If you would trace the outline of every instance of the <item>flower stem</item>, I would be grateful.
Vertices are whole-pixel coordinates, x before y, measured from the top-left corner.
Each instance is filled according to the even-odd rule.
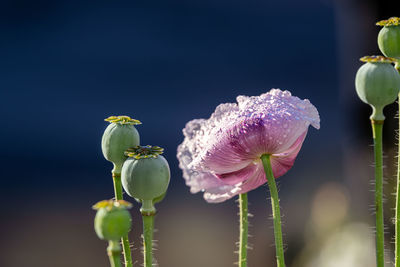
[[[279,201],[278,193],[271,165],[270,156],[269,154],[265,154],[261,156],[261,157],[268,184],[270,190],[271,198],[272,209],[274,229],[275,243],[276,249],[277,267],[285,267],[284,259],[283,240],[282,236],[281,221]]]
[[[239,254],[239,267],[246,267],[247,265],[247,254],[248,232],[248,202],[247,193],[244,193],[239,195],[239,199],[240,219],[240,233]]]
[[[143,235],[144,255],[144,267],[151,267],[152,265],[152,243],[153,239],[154,221],[154,214],[150,215],[142,215],[143,221]]]
[[[114,173],[114,172],[112,173],[114,189],[115,197],[116,200],[122,200],[123,198],[122,190],[121,175],[120,173]]]
[[[398,166],[397,175],[396,203],[395,212],[395,267],[400,267],[400,143],[398,146],[398,161],[397,168]],[[400,74],[400,64],[396,62],[396,68],[399,72]],[[399,101],[398,99],[399,107],[399,115],[400,113],[400,93],[399,96]],[[399,117],[399,130],[400,130],[400,115]],[[400,135],[400,131],[399,131],[399,135]]]
[[[395,218],[395,267],[400,267],[400,198],[399,194],[400,190],[400,143],[398,146],[398,161],[397,180],[396,197]],[[400,117],[399,119],[399,131],[400,129]],[[399,112],[400,110],[400,100],[399,102]]]
[[[133,266],[131,252],[129,239],[127,234],[127,236],[122,237],[121,241],[122,243],[124,258],[126,267],[131,267]],[[122,189],[121,178],[121,174],[113,171],[112,174],[114,187],[115,199],[118,200],[122,200],[123,198]]]
[[[114,241],[110,240],[109,242],[109,246],[107,248],[107,253],[109,257],[111,267],[121,267],[120,257],[121,251],[121,247],[118,241]]]
[[[382,135],[383,121],[377,121],[371,120],[373,135],[374,144],[375,164],[375,200],[376,222],[376,255],[377,267],[384,267],[384,228],[383,205],[383,170],[382,147]]]

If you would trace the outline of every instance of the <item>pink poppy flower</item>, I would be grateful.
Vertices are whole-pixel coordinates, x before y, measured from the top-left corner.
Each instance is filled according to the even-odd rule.
[[[267,93],[255,97],[237,96],[237,103],[228,103],[219,105],[209,119],[196,119],[188,122],[183,130],[185,138],[183,143],[179,145],[177,155],[180,167],[183,171],[183,176],[192,193],[204,192],[204,197],[207,202],[215,203],[224,201],[236,195],[250,191],[262,185],[267,181],[260,157],[264,154],[270,154],[272,167],[275,178],[282,176],[291,168],[306,136],[310,124],[318,130],[320,121],[318,111],[307,99],[302,100],[297,97],[292,96],[290,92],[273,89]]]

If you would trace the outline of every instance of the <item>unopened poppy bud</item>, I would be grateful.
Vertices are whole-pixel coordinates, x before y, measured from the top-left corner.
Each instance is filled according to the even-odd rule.
[[[369,56],[359,59],[366,63],[359,68],[356,75],[355,84],[357,93],[360,99],[371,106],[373,110],[373,112],[370,118],[375,121],[382,121],[386,118],[383,114],[383,108],[387,105],[393,103],[397,98],[400,88],[400,75],[392,65],[395,61],[395,59],[381,56]]]
[[[122,168],[121,177],[123,187],[127,194],[134,198],[139,202],[142,203],[141,213],[154,213],[155,209],[153,205],[157,202],[161,201],[165,195],[170,181],[170,171],[168,163],[164,157],[160,155],[163,151],[162,148],[155,146],[139,146],[127,150],[125,154],[130,157],[125,162]]]
[[[383,26],[378,35],[378,46],[381,51],[385,56],[390,57],[396,58],[400,61],[400,18],[396,17],[393,17],[388,19],[377,22],[377,26]]]
[[[114,171],[119,172],[122,167],[123,162],[126,160],[127,156],[124,155],[124,152],[129,148],[137,146],[140,144],[140,139],[139,134],[134,126],[142,123],[137,120],[131,118],[127,116],[112,116],[104,120],[111,123],[106,129],[103,135],[102,140],[102,150],[103,154],[106,159],[114,164]]]
[[[103,240],[118,241],[122,237],[127,235],[130,230],[131,226],[131,216],[127,209],[131,207],[131,205],[129,202],[122,200],[117,201],[109,200],[105,200],[99,202],[92,207],[97,210],[94,225],[95,231],[99,238]]]

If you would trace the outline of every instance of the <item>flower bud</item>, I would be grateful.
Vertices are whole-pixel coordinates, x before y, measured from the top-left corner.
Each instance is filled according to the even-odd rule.
[[[394,59],[381,56],[362,57],[360,60],[366,63],[359,68],[356,75],[355,83],[357,94],[362,101],[368,104],[373,108],[373,112],[370,118],[376,121],[383,121],[385,118],[383,114],[383,108],[387,105],[393,103],[397,98],[400,88],[400,75],[392,65],[395,61]]]
[[[131,216],[127,209],[131,207],[131,203],[121,200],[117,201],[109,200],[100,201],[92,207],[97,210],[94,225],[95,231],[99,238],[103,240],[116,241],[122,237],[127,235],[130,230],[131,226]]]
[[[129,148],[137,146],[140,144],[140,139],[139,134],[134,125],[141,124],[141,122],[137,120],[131,118],[127,116],[112,116],[104,120],[111,123],[106,129],[103,135],[102,140],[102,151],[105,158],[110,161],[114,164],[114,171],[119,172],[121,167],[123,163],[127,158],[123,153]]]
[[[155,146],[137,146],[137,147],[127,150],[126,155],[130,157],[124,163],[121,174],[122,185],[127,194],[134,198],[139,202],[142,203],[142,213],[144,212],[153,213],[155,210],[153,205],[157,202],[161,201],[166,193],[170,179],[170,171],[168,163],[164,157],[160,155],[163,151],[162,148]]]
[[[385,20],[379,21],[376,25],[383,26],[378,35],[378,46],[381,51],[385,56],[400,59],[400,18],[394,17]]]

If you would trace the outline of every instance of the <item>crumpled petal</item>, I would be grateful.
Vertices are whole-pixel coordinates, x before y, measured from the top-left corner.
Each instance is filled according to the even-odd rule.
[[[261,160],[259,159],[241,170],[232,173],[216,175],[213,180],[211,175],[209,180],[215,181],[215,178],[219,178],[223,184],[218,186],[211,186],[208,184],[209,188],[204,188],[204,197],[208,202],[213,203],[222,202],[236,195],[248,192],[257,188],[267,182],[267,180]],[[288,150],[281,154],[273,154],[271,157],[271,166],[273,170],[274,177],[277,178],[284,174],[293,166],[295,159],[301,148],[307,132],[303,133]]]
[[[307,133],[307,129],[292,145],[289,149],[282,153],[278,154],[274,154],[270,157],[272,170],[273,170],[274,177],[277,178],[283,175],[288,171],[291,169],[300,150],[305,139]]]
[[[187,185],[191,187],[191,192],[205,191],[204,198],[209,202],[220,202],[240,193],[247,192],[265,183],[265,174],[259,159],[264,154],[272,154],[271,163],[275,177],[283,175],[291,168],[305,138],[309,124],[319,129],[319,115],[317,110],[308,100],[304,100],[291,96],[290,92],[276,89],[257,97],[237,96],[238,104],[227,103],[219,105],[209,120],[201,119],[190,121],[183,131],[185,138],[183,142],[178,148],[177,156]]]
[[[262,164],[255,164],[256,168],[253,174],[246,180],[235,185],[231,186],[227,186],[212,188],[205,190],[204,197],[205,200],[210,203],[219,203],[231,198],[236,195],[248,192],[260,186],[266,182],[265,175]]]
[[[216,172],[215,176],[222,181],[224,184],[235,185],[245,180],[246,180],[255,175],[255,174],[258,170],[258,166],[256,162],[252,162],[247,166],[239,170],[233,172],[217,174]]]

